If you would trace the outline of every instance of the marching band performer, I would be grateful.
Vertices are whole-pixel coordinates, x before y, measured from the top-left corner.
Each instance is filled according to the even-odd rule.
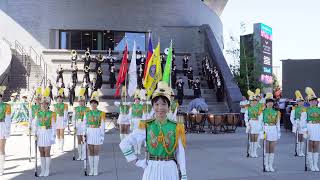
[[[39,87],[36,90],[34,100],[34,104],[31,105],[29,109],[29,128],[30,130],[35,126],[34,122],[35,124],[35,115],[40,111],[41,107],[41,97],[42,89],[43,88]]]
[[[54,111],[57,115],[56,130],[57,128],[57,137],[59,149],[62,153],[63,152],[64,140],[64,130],[67,126],[68,120],[68,105],[64,103],[63,102],[63,96],[64,90],[62,87],[58,92],[57,98],[56,102],[58,103],[54,104]]]
[[[297,105],[294,107],[293,108],[290,115],[290,120],[292,124],[292,132],[297,133],[298,137],[297,148],[296,146],[297,155],[301,157],[305,156],[304,151],[305,150],[304,146],[304,142],[303,135],[306,131],[306,127],[303,127],[301,122],[301,114],[304,110],[305,112],[304,101],[303,96],[302,96],[300,91],[296,89],[295,93]]]
[[[43,94],[43,97],[41,101],[41,109],[36,113],[35,114],[35,122],[33,127],[33,131],[36,137],[37,141],[37,145],[39,148],[41,160],[41,172],[38,176],[49,176],[51,159],[50,154],[51,146],[55,141],[56,113],[49,110],[50,102],[50,90],[47,86]]]
[[[266,135],[265,158],[264,164],[266,172],[274,172],[273,165],[276,142],[280,139],[281,134],[280,129],[280,119],[281,115],[279,111],[278,111],[273,108],[274,102],[274,101],[272,93],[267,93],[266,96],[266,108],[264,109],[259,117],[264,124],[263,128]]]
[[[130,124],[129,115],[130,103],[125,101],[126,95],[126,88],[124,85],[122,88],[122,96],[121,94],[122,101],[120,102],[115,102],[114,104],[119,107],[119,112],[118,123],[120,126],[120,140],[123,140],[129,133]]]
[[[6,138],[7,139],[8,139],[10,135],[11,121],[11,106],[8,104],[3,102],[3,95],[6,88],[5,86],[0,86],[0,176],[2,176],[4,171],[5,155]]]
[[[258,143],[258,139],[259,135],[262,131],[262,123],[260,118],[259,120],[259,116],[262,112],[262,106],[258,104],[257,97],[258,94],[256,92],[256,94],[249,90],[247,91],[249,98],[250,102],[250,106],[247,109],[245,113],[245,119],[246,129],[246,133],[248,133],[250,137],[249,140],[250,141],[249,148],[249,156],[252,157],[258,157],[257,153]]]
[[[135,92],[134,97],[134,102],[131,106],[130,110],[129,111],[130,123],[130,127],[131,131],[134,131],[138,129],[139,122],[142,118],[143,112],[143,106],[140,102],[140,90],[137,89]],[[136,154],[140,154],[141,152],[141,148],[142,144],[138,144],[134,146],[134,149]]]
[[[85,128],[86,124],[84,122],[84,117],[85,113],[89,111],[89,109],[85,104],[85,97],[84,92],[85,94],[85,89],[83,88],[81,88],[79,92],[78,100],[79,106],[75,107],[73,111],[72,117],[72,121],[75,128],[76,136],[77,134],[78,146],[78,156],[77,160],[85,160],[86,151],[86,147],[83,137],[85,134]]]
[[[89,170],[90,168],[89,176],[94,176],[98,175],[98,171],[99,157],[100,146],[102,145],[104,140],[104,136],[105,124],[106,116],[105,112],[103,112],[97,109],[99,102],[98,97],[98,93],[96,90],[92,95],[90,102],[91,110],[90,110],[86,113],[84,117],[84,121],[86,125],[86,143],[88,144],[89,156],[88,158],[89,162]]]
[[[178,102],[175,100],[174,95],[172,92],[170,102],[171,106],[170,104],[170,109],[168,114],[168,118],[173,120],[175,121],[177,120],[176,117],[179,106]]]
[[[128,162],[134,162],[136,166],[140,167],[144,169],[143,180],[174,180],[187,179],[186,171],[185,152],[186,140],[184,126],[182,123],[173,121],[167,118],[167,113],[169,112],[170,104],[170,96],[173,90],[164,82],[159,82],[158,87],[152,95],[152,105],[155,112],[154,118],[144,121],[140,121],[139,128],[119,143],[120,148]],[[139,160],[132,150],[132,146],[143,143],[141,142],[146,142],[147,152],[146,159]],[[179,170],[181,174],[179,178]]]
[[[307,95],[308,102],[310,103],[310,107],[306,108],[301,114],[301,123],[303,126],[307,126],[307,131],[306,135],[307,135],[309,142],[308,142],[307,163],[311,171],[319,171],[318,164],[318,160],[319,154],[318,149],[319,151],[320,131],[320,109],[317,105],[317,98],[315,94],[311,88],[307,87],[305,91]]]

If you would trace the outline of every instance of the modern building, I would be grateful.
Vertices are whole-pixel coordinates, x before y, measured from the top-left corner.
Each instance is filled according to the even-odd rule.
[[[0,36],[20,53],[25,54],[36,64],[41,66],[44,74],[43,83],[46,84],[48,80],[54,80],[56,66],[60,63],[66,70],[66,76],[70,78],[70,67],[67,67],[71,49],[83,50],[89,46],[95,53],[105,53],[109,47],[116,52],[122,52],[126,41],[131,51],[134,39],[140,51],[146,51],[148,34],[152,36],[154,46],[160,39],[162,51],[169,46],[169,42],[173,40],[175,51],[178,57],[185,53],[189,53],[198,67],[203,57],[207,55],[212,59],[212,63],[218,68],[222,76],[228,111],[237,111],[237,104],[241,97],[239,89],[233,81],[232,75],[222,54],[223,44],[223,27],[220,16],[228,0],[177,0],[173,1],[165,0],[160,1],[152,0],[133,0],[129,1],[117,0],[58,0],[54,1],[46,0],[2,0],[0,4]],[[201,70],[195,69],[196,74]]]

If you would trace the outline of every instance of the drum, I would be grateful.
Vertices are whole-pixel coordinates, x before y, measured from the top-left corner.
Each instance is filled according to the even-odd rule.
[[[236,129],[239,122],[239,120],[240,114],[238,113],[227,113],[226,116],[226,121],[227,131],[231,132],[235,132]]]
[[[218,133],[218,131],[222,132],[222,130],[224,122],[225,117],[224,114],[208,114],[208,118],[209,128],[211,132],[212,133],[216,133],[214,134]]]

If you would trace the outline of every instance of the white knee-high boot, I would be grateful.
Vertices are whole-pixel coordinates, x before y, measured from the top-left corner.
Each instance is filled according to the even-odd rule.
[[[269,156],[269,162],[268,160],[269,168],[270,172],[274,172],[275,170],[273,168],[274,156],[275,154],[274,153],[270,153]]]
[[[41,161],[41,171],[39,175],[40,177],[44,176],[46,167],[46,157],[40,157]]]
[[[301,142],[297,142],[296,147],[297,145],[296,149],[297,153],[297,156],[301,156]]]
[[[0,176],[2,176],[4,172],[5,156],[6,155],[0,155]]]
[[[307,154],[307,158],[308,162],[307,160],[308,164],[309,170],[314,171],[315,171],[313,160],[313,153],[312,152],[308,152]]]
[[[82,144],[78,144],[78,158],[77,159],[78,161],[81,160],[82,154]]]
[[[93,172],[94,170],[93,175],[96,176],[98,175],[98,170],[99,160],[99,156],[94,156],[94,165]]]
[[[95,170],[93,170],[94,156],[88,156],[89,164],[89,176],[92,176],[93,175],[93,171]]]
[[[303,158],[305,155],[304,150],[305,152],[305,144],[302,140],[302,142],[300,142],[300,153]]]
[[[46,164],[44,176],[49,176],[50,170],[51,157],[47,157],[45,158]]]
[[[313,153],[313,163],[315,171],[319,171],[318,164],[319,153]]]
[[[269,164],[269,156],[270,154],[269,153],[265,153],[265,158],[264,156],[265,160],[264,158],[264,164],[266,172],[269,172],[270,171]]]
[[[82,144],[82,153],[81,160],[85,160],[86,158],[86,144],[84,144],[86,143]]]
[[[63,151],[64,145],[64,139],[61,139],[60,147],[60,151],[63,152],[64,150]]]
[[[134,145],[133,148],[134,146],[134,151],[137,156],[138,152],[138,145]]]
[[[249,142],[249,157],[253,157],[253,142]]]
[[[254,149],[253,151],[255,151],[253,153],[255,158],[257,158],[258,157],[257,152],[259,142],[254,142],[254,147],[253,145]]]

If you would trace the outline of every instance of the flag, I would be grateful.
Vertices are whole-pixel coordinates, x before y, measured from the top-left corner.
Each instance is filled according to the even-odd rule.
[[[148,48],[147,56],[145,66],[143,79],[145,80],[146,77],[146,73],[148,68],[148,64],[152,56],[153,52],[152,42],[151,38],[151,34],[149,33]]]
[[[169,53],[168,51],[166,62],[164,71],[162,79],[162,81],[164,81],[169,85],[167,86],[171,86],[170,81],[171,80],[170,77],[171,72],[172,60],[172,40],[171,40],[170,44]]]
[[[158,42],[158,44],[155,50],[155,51],[149,61],[145,79],[144,80],[144,86],[147,92],[147,100],[151,96],[156,87],[157,83],[161,80],[162,76],[162,72],[160,58],[160,42]]]
[[[128,68],[128,48],[126,43],[125,50],[123,56],[122,61],[119,72],[116,84],[116,91],[114,96],[117,97],[120,95],[120,88],[121,84],[125,81]]]
[[[134,43],[132,57],[130,64],[128,73],[129,77],[128,96],[129,95],[131,98],[131,95],[132,97],[137,88],[137,76],[136,59],[136,43],[134,40]]]

